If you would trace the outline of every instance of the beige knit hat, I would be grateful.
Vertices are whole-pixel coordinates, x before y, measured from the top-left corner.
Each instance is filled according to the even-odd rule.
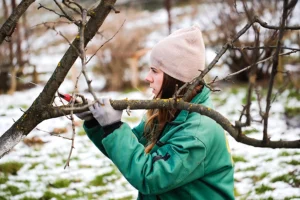
[[[180,80],[184,82],[190,82],[196,77],[200,75],[200,70],[204,70],[205,66],[205,46],[203,40],[201,31],[199,26],[195,25],[188,28],[183,28],[176,31],[160,41],[154,46],[151,52],[150,59],[150,64],[160,69],[165,73],[176,79]]]

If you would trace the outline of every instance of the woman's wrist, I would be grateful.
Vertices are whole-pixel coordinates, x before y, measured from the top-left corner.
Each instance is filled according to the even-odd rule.
[[[90,119],[92,120],[88,120],[84,121],[84,124],[86,128],[92,128],[96,126],[100,126],[99,125],[98,121],[94,118]]]
[[[104,132],[103,137],[104,138],[106,137],[113,132],[115,132],[113,131],[117,129],[124,123],[121,121],[117,121],[119,122],[116,122],[112,124],[102,127]]]

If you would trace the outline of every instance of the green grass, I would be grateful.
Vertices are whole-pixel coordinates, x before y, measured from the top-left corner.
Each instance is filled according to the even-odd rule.
[[[264,185],[259,186],[261,187],[255,188],[255,192],[258,194],[263,194],[267,191],[272,191],[275,189],[273,188],[268,186],[263,184]]]
[[[23,109],[27,109],[28,107],[29,106],[25,104],[21,104],[20,107]]]
[[[8,177],[6,176],[1,176],[0,174],[0,184],[3,184],[7,182],[8,181]]]
[[[22,180],[19,182],[21,182],[27,185],[28,187],[30,185],[30,181],[28,180]]]
[[[247,162],[247,161],[244,157],[238,156],[233,156],[235,155],[232,156],[234,163],[241,162]]]
[[[271,182],[277,182],[281,181],[289,184],[294,187],[300,187],[300,179],[298,179],[299,174],[295,174],[299,172],[295,171],[291,171],[293,172],[290,172],[286,174],[284,174],[280,176],[278,176],[272,179]]]
[[[257,167],[258,166],[252,166],[247,168],[246,168],[241,171],[255,171]]]
[[[246,135],[259,132],[257,129],[253,128],[253,129],[244,130],[243,133],[245,135]]]
[[[12,185],[8,185],[3,191],[9,192],[12,196],[13,196],[23,193],[23,191],[22,191],[17,187]]]
[[[289,90],[289,94],[288,97],[291,98],[296,98],[299,102],[300,100],[299,90],[298,92],[296,88],[293,88]]]
[[[255,175],[250,178],[255,182],[257,182],[263,179],[269,175],[269,173],[267,172],[265,172],[263,173],[258,176]]]
[[[26,196],[20,200],[38,200],[40,199],[28,196]]]
[[[300,107],[285,107],[285,114],[289,117],[293,117],[299,115],[300,115]]]
[[[296,199],[300,199],[300,196],[292,196],[290,197],[285,197],[284,200],[289,200]]]
[[[298,160],[292,160],[288,162],[284,162],[291,165],[300,166],[300,161]]]
[[[269,158],[264,160],[267,162],[269,162],[273,160],[273,158]]]
[[[247,97],[245,96],[242,100],[242,104],[244,104],[244,106],[247,102]],[[251,98],[251,102],[255,101],[256,99],[253,95]]]
[[[116,198],[111,198],[108,200],[130,200],[134,199],[133,196],[127,196],[125,197],[120,198],[114,199]]]
[[[55,188],[64,188],[68,187],[71,183],[71,181],[67,179],[59,179],[57,180],[53,183],[48,185]]]
[[[79,128],[81,129],[77,132],[77,135],[82,136],[86,135],[86,133],[83,128]]]
[[[7,108],[7,110],[14,109],[14,105],[9,105]]]
[[[284,152],[281,152],[277,155],[283,157],[287,157],[291,155],[292,155],[292,154],[286,151],[282,151]]]
[[[236,88],[231,88],[230,94],[231,93],[236,95],[241,91],[239,89],[235,87]]]
[[[212,101],[218,105],[222,105],[226,103],[226,98],[221,99],[221,98],[217,96],[213,96],[212,99]]]
[[[54,158],[58,156],[58,154],[56,153],[50,153],[49,156],[50,158]]]
[[[84,164],[80,164],[78,167],[81,169],[86,168],[84,169],[88,168],[92,168],[92,166],[90,165]]]
[[[58,194],[56,194],[50,191],[46,191],[42,197],[41,196],[40,200],[49,200],[54,199],[59,200],[63,200],[65,199],[62,195]]]
[[[104,190],[100,190],[93,193],[96,194],[99,196],[101,196],[111,191],[111,190],[106,189]]]
[[[28,169],[30,170],[34,169],[38,164],[39,166],[39,163],[35,162],[36,163],[32,163],[31,167]]]
[[[101,175],[96,176],[95,179],[90,182],[90,185],[95,186],[102,186],[106,184],[106,182],[107,178],[113,175],[116,175],[116,171],[114,170],[110,171],[112,172],[105,173]]]
[[[238,191],[236,187],[234,187],[234,195],[235,197],[240,196],[240,193]]]
[[[9,162],[1,164],[0,165],[0,172],[5,173],[3,174],[8,174],[17,175],[17,172],[21,169],[24,164],[19,162],[11,161],[13,162]]]

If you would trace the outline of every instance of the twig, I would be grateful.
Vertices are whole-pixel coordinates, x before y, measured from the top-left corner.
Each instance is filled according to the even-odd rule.
[[[278,95],[284,91],[287,87],[289,83],[290,79],[288,78],[287,78],[282,86],[282,87],[279,88],[277,92],[274,96],[273,101],[272,99],[272,103],[275,102],[276,99]],[[289,77],[290,75],[288,71],[286,72],[280,72],[283,73],[287,73]]]
[[[260,17],[256,16],[255,18],[255,22],[260,24],[263,27],[268,29],[279,30],[281,29],[281,27],[269,25],[265,22],[258,18]],[[300,28],[300,26],[286,26],[282,29],[285,30],[299,30]]]
[[[68,20],[72,22],[78,26],[80,25],[80,23],[76,21],[73,17],[68,15],[59,3],[55,0],[54,1],[56,5],[57,5],[64,15],[63,16],[68,19]]]
[[[233,46],[232,49],[237,50],[250,50],[265,49],[274,49],[278,47],[275,46],[257,46],[255,47],[251,46],[239,47]],[[299,51],[300,51],[300,49],[296,48],[287,47],[283,46],[281,46],[280,49],[294,50]]]
[[[82,62],[82,66],[83,70],[86,66],[85,65],[86,61],[85,63],[86,55],[85,57],[84,39],[84,33],[87,21],[87,10],[84,9],[82,13],[82,19],[80,27],[80,40],[79,49],[80,53],[79,58],[80,56]],[[73,149],[76,147],[74,147],[75,135],[75,128],[73,114],[73,110],[71,110],[71,114],[72,126],[72,142],[70,152],[64,168],[68,167],[69,165],[69,164]],[[75,100],[75,96],[73,91],[72,96],[71,108],[75,107],[74,106]]]
[[[213,60],[208,66],[195,80],[189,87],[183,98],[185,100],[189,99],[192,94],[194,88],[202,82],[203,82],[203,77],[212,69],[222,56],[228,49],[232,47],[233,43],[238,40],[238,38],[246,32],[251,26],[254,22],[255,21],[249,21],[236,35],[232,40],[233,41],[228,42],[222,47],[221,51],[217,54]]]
[[[125,19],[115,34],[101,45],[96,51],[88,60],[86,63],[87,65],[89,62],[97,53],[104,45],[113,39],[116,35],[117,34],[118,34],[120,30],[123,26],[126,20],[127,19]]]
[[[69,140],[71,140],[71,138],[65,137],[57,134],[57,133],[45,131],[38,128],[35,129],[42,132],[48,133],[52,136],[54,136],[62,138]]]
[[[83,11],[83,10],[82,6],[81,6],[77,3],[73,1],[69,1],[67,2],[64,0],[61,2],[67,7],[72,10],[76,13],[81,15]],[[75,8],[70,5],[71,4],[73,4],[77,6],[80,10],[79,12],[76,8]],[[67,4],[68,3],[70,4]]]
[[[209,83],[209,85],[213,83],[219,82],[222,81],[227,81],[234,76],[239,74],[243,72],[244,71],[248,70],[252,67],[256,65],[267,61],[272,59],[275,55],[273,55],[265,59],[261,60],[256,63],[250,65],[244,68],[243,69],[236,72],[230,74],[223,78],[213,82]],[[284,53],[279,54],[279,56],[289,55],[290,54],[298,52],[296,51],[298,50],[294,50]]]
[[[57,21],[53,22],[47,21],[49,22],[44,22],[34,25],[30,27],[32,29],[37,27],[38,26],[44,25],[47,24],[61,24],[59,23],[66,24],[71,24],[74,22],[64,21]],[[50,25],[49,27],[51,27]]]
[[[111,8],[116,14],[119,13],[121,12],[117,10],[116,10],[114,6],[111,6]]]
[[[266,106],[264,115],[264,119],[263,138],[263,143],[267,144],[269,142],[268,131],[268,123],[269,113],[271,106],[271,98],[275,77],[277,73],[278,63],[279,54],[281,45],[281,40],[282,40],[286,24],[287,16],[287,11],[288,11],[286,7],[287,7],[288,0],[284,0],[283,5],[283,12],[280,27],[277,44],[277,47],[275,53],[273,57],[273,64],[270,81],[269,82],[269,87],[266,100]]]
[[[76,52],[78,55],[79,57],[80,55],[80,53],[76,47],[69,41],[67,37],[64,36],[61,32],[56,30],[54,26],[50,26],[46,24],[44,24],[45,26],[46,27],[53,30],[59,35],[63,37],[68,43],[69,45],[73,47],[73,48]]]
[[[255,92],[257,96],[257,101],[259,109],[259,113],[262,118],[263,118],[264,112],[263,114],[261,103],[261,96],[259,92],[258,88],[255,88]]]

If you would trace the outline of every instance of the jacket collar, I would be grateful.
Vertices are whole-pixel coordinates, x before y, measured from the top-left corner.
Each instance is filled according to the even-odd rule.
[[[204,86],[201,92],[196,95],[191,101],[191,103],[198,104],[203,104],[209,99],[210,91],[206,86]],[[173,124],[177,124],[185,122],[188,116],[189,112],[190,111],[184,110],[183,109],[175,119],[175,120],[169,123]]]

